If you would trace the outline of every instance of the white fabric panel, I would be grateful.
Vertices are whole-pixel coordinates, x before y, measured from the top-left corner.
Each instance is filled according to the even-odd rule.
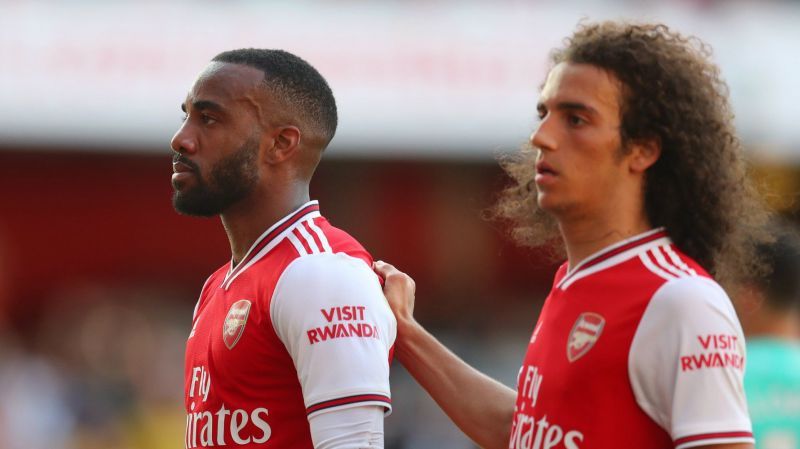
[[[691,437],[708,436],[708,440],[702,439],[678,445],[684,447],[706,444],[713,436],[718,443],[720,434],[751,431],[743,385],[745,348],[743,334],[731,302],[722,288],[709,278],[693,276],[675,279],[665,283],[655,294],[645,311],[631,345],[629,360],[629,373],[632,386],[638,403],[647,414],[670,434],[675,441]],[[752,441],[751,437],[729,436],[722,442]]]
[[[302,388],[306,407],[332,400],[366,394],[390,396],[389,381],[389,352],[396,335],[396,322],[383,295],[377,276],[364,261],[344,254],[319,253],[298,258],[286,268],[277,284],[271,303],[271,316],[276,333],[285,345],[294,362]],[[354,330],[361,331],[362,336],[356,336]],[[369,403],[384,405],[380,402],[373,401]]]
[[[312,439],[315,449],[384,449],[384,434],[383,430],[384,416],[382,406],[368,405],[328,411],[309,417],[309,421]]]

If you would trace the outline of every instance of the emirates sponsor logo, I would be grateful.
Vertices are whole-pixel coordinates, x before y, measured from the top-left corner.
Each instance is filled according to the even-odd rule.
[[[567,428],[553,421],[549,421],[547,415],[541,416],[534,416],[534,412],[541,387],[543,383],[544,377],[539,368],[532,365],[526,365],[520,372],[518,380],[518,398],[513,419],[509,444],[509,449],[580,449],[584,439],[584,435],[581,431]]]
[[[229,409],[223,404],[216,412],[209,410],[195,412],[191,411],[186,415],[185,449],[233,445],[265,444],[272,437],[272,428],[267,421],[269,410],[262,407],[250,411],[243,409]]]
[[[605,324],[605,320],[601,315],[591,312],[584,312],[577,319],[569,335],[567,345],[567,357],[570,362],[574,362],[585,354],[595,345],[601,334]]]
[[[267,421],[270,412],[267,408],[261,407],[250,410],[245,409],[227,408],[223,403],[215,412],[208,405],[209,396],[213,397],[211,376],[206,366],[196,366],[192,368],[191,381],[188,388],[186,424],[184,445],[185,449],[191,449],[203,447],[229,447],[234,444],[239,445],[262,444],[267,442],[271,438],[272,428]]]
[[[567,429],[556,423],[549,421],[547,415],[538,418],[532,415],[521,412],[519,408],[515,408],[515,414],[513,419],[509,445],[509,449],[580,449],[584,439],[584,435],[581,431]]]
[[[234,303],[229,310],[223,324],[223,340],[227,348],[231,349],[237,344],[243,333],[251,306],[251,301],[243,299]]]

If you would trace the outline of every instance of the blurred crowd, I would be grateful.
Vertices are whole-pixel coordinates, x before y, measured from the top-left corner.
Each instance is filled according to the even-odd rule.
[[[30,328],[18,333],[5,324],[0,333],[0,404],[0,440],[4,449],[162,449],[180,447],[184,432],[183,387],[183,352],[192,307],[158,289],[111,288],[94,286],[59,294],[40,318],[27,324]],[[386,420],[386,449],[419,448],[468,448],[473,447],[398,364],[392,371],[394,411]],[[526,341],[527,329],[497,329],[470,334],[462,331],[444,331],[439,334],[467,360],[488,373],[512,386],[525,347],[518,343]]]
[[[12,330],[21,326],[3,326],[0,331],[0,394],[4,399],[0,405],[0,438],[7,449],[64,448],[96,449],[105,448],[173,448],[180,444],[183,435],[182,388],[182,359],[188,310],[163,291],[92,286],[78,290],[63,292],[51,300],[43,315],[22,324],[23,330]]]

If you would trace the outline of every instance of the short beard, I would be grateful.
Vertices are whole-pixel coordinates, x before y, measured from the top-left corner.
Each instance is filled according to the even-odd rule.
[[[248,196],[254,189],[258,179],[256,160],[258,144],[257,139],[251,138],[232,154],[218,161],[212,168],[208,184],[197,169],[195,173],[198,184],[185,192],[175,190],[172,200],[175,211],[185,215],[204,217],[212,217],[220,214],[236,203]]]

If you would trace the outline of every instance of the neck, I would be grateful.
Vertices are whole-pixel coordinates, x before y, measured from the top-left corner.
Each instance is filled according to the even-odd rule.
[[[624,216],[617,214],[611,217],[584,217],[580,219],[566,220],[558,220],[559,228],[566,248],[569,269],[573,268],[591,255],[613,244],[652,229],[651,225],[643,212],[641,214]]]
[[[255,191],[248,197],[233,205],[220,216],[229,241],[234,265],[240,262],[257,239],[264,231],[297,208],[310,200],[308,183],[297,182],[293,184],[283,184],[281,188],[267,187]]]

